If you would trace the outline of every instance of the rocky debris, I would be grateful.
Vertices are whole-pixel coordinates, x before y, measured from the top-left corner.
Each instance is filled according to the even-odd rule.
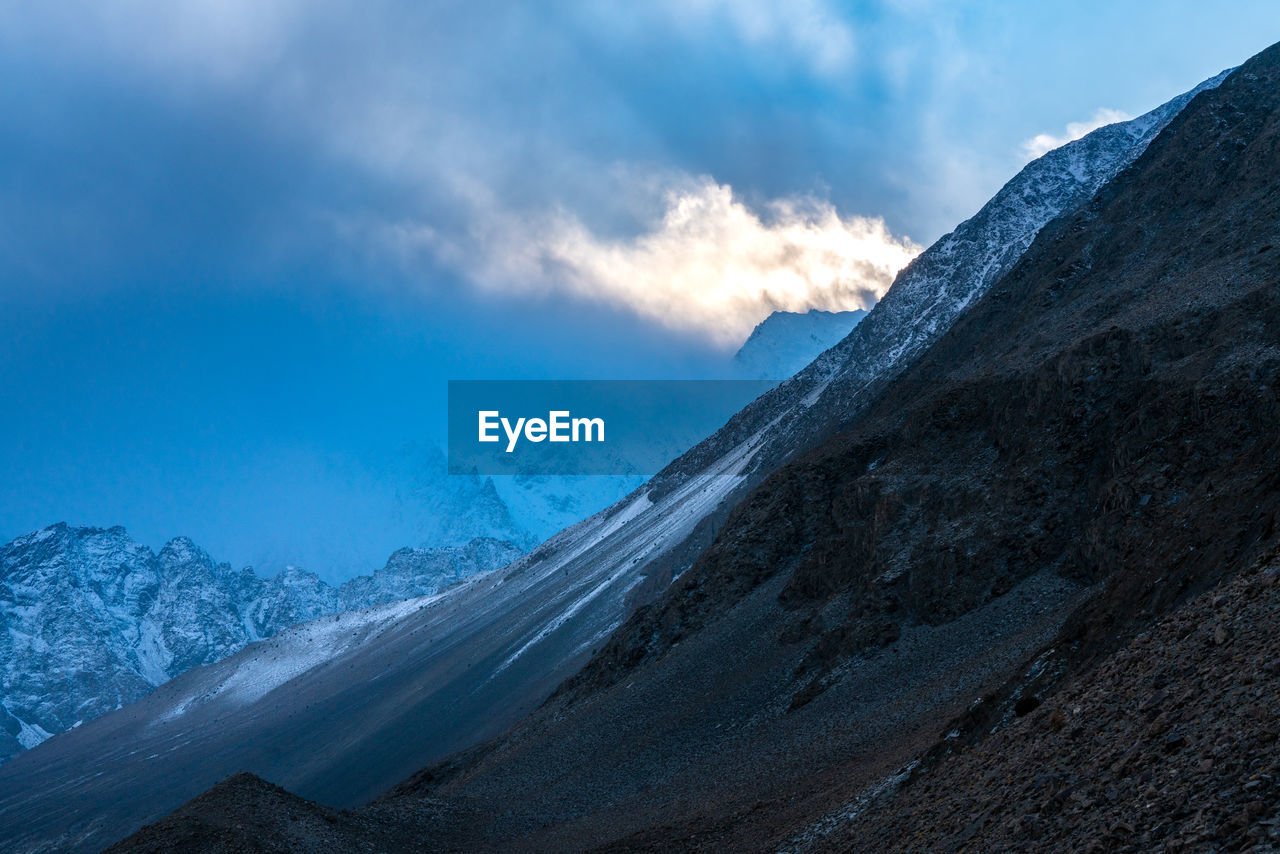
[[[1161,619],[1089,673],[1082,674],[1036,709],[974,745],[918,773],[900,791],[865,808],[820,847],[847,851],[1280,851],[1280,669],[1274,665],[1280,655],[1280,575],[1275,564],[1232,580]]]

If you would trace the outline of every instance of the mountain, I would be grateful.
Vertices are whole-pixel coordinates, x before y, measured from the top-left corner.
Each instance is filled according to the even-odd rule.
[[[431,594],[479,572],[505,566],[522,555],[522,551],[509,542],[490,538],[477,538],[462,546],[437,548],[403,548],[391,554],[385,566],[369,576],[359,576],[343,583],[336,592],[338,605],[334,611],[349,611]]]
[[[653,604],[723,531],[731,509],[776,470],[839,433],[1002,277],[1055,215],[1074,213],[1139,156],[1195,95],[1189,93],[1132,122],[1108,126],[1030,163],[973,217],[928,249],[901,273],[888,293],[840,344],[735,416],[728,424],[620,502],[558,534],[504,570],[474,576],[417,608],[371,610],[359,624],[306,645],[316,652],[287,667],[262,644],[177,678],[141,700],[54,739],[0,767],[0,827],[12,828],[2,841],[17,851],[52,842],[62,848],[87,849],[111,842],[238,770],[249,770],[309,798],[350,807],[376,796],[431,761],[485,743],[540,706],[565,679],[583,668],[631,613],[654,614]],[[1006,627],[1030,645],[1053,632],[1054,606],[1079,592],[1051,579],[1037,595],[1047,603],[1044,619]],[[950,635],[955,655],[926,657],[924,663],[949,674],[981,633]],[[647,738],[641,756],[679,747],[691,736],[678,726]],[[746,653],[777,651],[749,622],[732,639]],[[580,742],[566,732],[567,743],[622,761],[607,739]],[[762,608],[776,610],[777,579],[751,599]],[[768,695],[739,697],[743,709],[773,709]],[[662,777],[653,767],[639,772],[635,784],[657,786]],[[718,678],[694,667],[689,684],[719,685]],[[287,631],[270,642],[300,648],[307,641]],[[658,631],[657,642],[679,637],[679,621]],[[266,694],[230,690],[241,683],[270,686]],[[778,756],[812,755],[772,741]],[[881,696],[880,683],[867,674],[866,697]],[[783,528],[792,509],[780,505],[771,512]],[[755,685],[736,669],[732,684]],[[1220,76],[1195,91],[1218,86]]]
[[[493,475],[488,478],[503,503],[510,509],[510,513],[529,534],[526,539],[516,541],[531,548],[558,532],[597,513],[633,491],[648,479],[641,475]]]
[[[734,366],[745,378],[781,380],[791,376],[812,362],[814,358],[846,337],[867,312],[862,310],[833,312],[814,309],[807,312],[775,311],[758,324],[734,356]]]
[[[331,845],[408,851],[425,839],[440,850],[905,850],[1273,850],[1278,816],[1275,700],[1280,699],[1275,613],[1280,574],[1280,95],[1279,44],[1194,99],[1134,161],[1087,202],[1045,226],[1020,259],[919,356],[878,387],[846,426],[765,477],[728,516],[685,573],[628,619],[540,708],[492,740],[429,766],[364,808],[337,815],[247,777],[234,777],[117,849],[153,852],[176,840],[232,848],[250,838],[302,849],[314,828],[327,828]]]
[[[1280,700],[1280,635],[1274,631],[1275,614],[1280,611],[1280,567],[1272,560],[1198,597],[1100,663],[1090,676],[1069,686],[973,749],[903,780],[911,786],[898,797],[867,798],[857,822],[826,822],[821,829],[832,848],[889,851],[907,847],[937,851],[958,846],[974,815],[984,817],[975,839],[989,850],[1010,850],[1018,846],[1084,850],[1096,841],[1143,850],[1273,850],[1280,845],[1276,816],[1276,722],[1268,713]],[[989,781],[978,795],[970,782]]]
[[[156,554],[131,539],[124,528],[98,529],[58,524],[19,538],[0,548],[0,623],[7,631],[0,635],[0,703],[4,714],[0,740],[0,758],[9,758],[49,737],[138,699],[181,672],[225,658],[251,642],[273,636],[282,629],[322,616],[431,593],[474,573],[504,565],[522,554],[511,542],[479,538],[461,547],[397,550],[383,569],[332,588],[313,574],[293,567],[264,580],[248,568],[234,573],[228,564],[218,564],[187,538],[173,539]]]

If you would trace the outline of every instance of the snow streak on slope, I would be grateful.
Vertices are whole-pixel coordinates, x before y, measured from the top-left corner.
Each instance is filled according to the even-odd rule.
[[[199,696],[183,697],[158,719],[162,721],[170,720],[190,710],[196,705],[218,698],[222,702],[242,706],[250,704],[304,672],[334,659],[368,638],[371,633],[415,611],[427,607],[443,594],[437,594],[318,619],[286,630],[266,641],[254,645],[247,656],[248,664],[233,669]]]
[[[521,644],[499,667],[495,674],[504,670],[522,655],[563,627],[611,588],[617,594],[607,610],[608,618],[583,631],[574,652],[606,636],[625,614],[617,608],[623,596],[644,579],[639,570],[687,536],[693,528],[742,483],[744,470],[759,446],[759,433],[654,504],[649,494],[638,494],[614,516],[594,530],[589,526],[580,541],[570,546],[562,561],[550,560],[538,575],[547,580],[569,562],[610,540],[612,546],[607,563],[599,563],[597,572],[579,576],[556,593],[549,601],[560,611]]]

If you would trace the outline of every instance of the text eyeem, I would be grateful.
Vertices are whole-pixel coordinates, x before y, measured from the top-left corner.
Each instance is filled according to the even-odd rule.
[[[550,411],[547,418],[518,418],[513,422],[495,410],[480,410],[478,414],[478,441],[482,443],[500,442],[502,438],[497,434],[500,427],[507,439],[506,453],[513,452],[521,436],[531,442],[538,443],[543,441],[560,442],[604,442],[604,420],[600,418],[572,418],[569,410]]]

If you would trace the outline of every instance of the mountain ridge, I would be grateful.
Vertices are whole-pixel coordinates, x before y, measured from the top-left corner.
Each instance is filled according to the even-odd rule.
[[[292,567],[267,578],[217,562],[187,537],[174,537],[157,552],[133,540],[121,525],[110,528],[75,527],[59,523],[17,538],[0,548],[0,618],[9,631],[0,640],[0,709],[5,714],[0,729],[0,758],[7,759],[53,735],[138,699],[156,686],[196,666],[218,661],[252,642],[271,637],[283,629],[324,616],[434,592],[473,573],[508,563],[524,552],[511,543],[480,537],[461,547],[397,550],[374,575],[354,577],[335,589],[311,572]]]
[[[1140,636],[1166,618],[1225,645],[1236,631],[1178,617],[1186,601],[1273,562],[1279,529],[1280,298],[1277,294],[1280,157],[1280,45],[1254,57],[1218,89],[1199,94],[1138,159],[1082,207],[1044,228],[1013,268],[917,360],[884,388],[850,427],[769,475],[730,515],[709,549],[651,606],[639,609],[544,707],[474,755],[425,769],[360,814],[384,831],[395,826],[442,834],[445,846],[497,848],[518,839],[523,850],[775,850],[831,817],[851,825],[852,848],[993,850],[995,840],[1035,847],[1018,824],[1066,835],[1077,823],[1070,812],[1045,829],[1042,817],[985,800],[984,778],[947,774],[929,793],[951,819],[983,802],[969,830],[900,820],[888,806],[879,811],[882,827],[857,825],[860,792],[883,797],[1034,711],[1066,681],[1099,679],[1098,665],[1132,644],[1150,658],[1160,651]],[[1137,813],[1143,800],[1177,801],[1185,829],[1209,826],[1203,839],[1235,838],[1272,811],[1265,804],[1227,822],[1208,802],[1215,795],[1162,779],[1155,794],[1140,794],[1148,779],[1101,804],[1108,814]],[[1101,769],[1132,754],[1133,742],[1077,716],[1074,752]],[[1254,768],[1244,747],[1203,742],[1192,718],[1180,716],[1182,731],[1164,750],[1197,744],[1200,758]],[[1019,767],[997,756],[983,764],[1008,776],[999,790],[1021,797],[1047,769]],[[1153,848],[1184,833],[1161,816],[1143,819]],[[1275,740],[1264,715],[1252,723],[1241,745]],[[1147,672],[1180,679],[1178,661],[1155,660]],[[1230,672],[1249,675],[1267,662],[1245,656]],[[1276,680],[1250,675],[1272,693]],[[912,789],[896,802],[912,810]],[[451,806],[468,811],[448,822]]]

